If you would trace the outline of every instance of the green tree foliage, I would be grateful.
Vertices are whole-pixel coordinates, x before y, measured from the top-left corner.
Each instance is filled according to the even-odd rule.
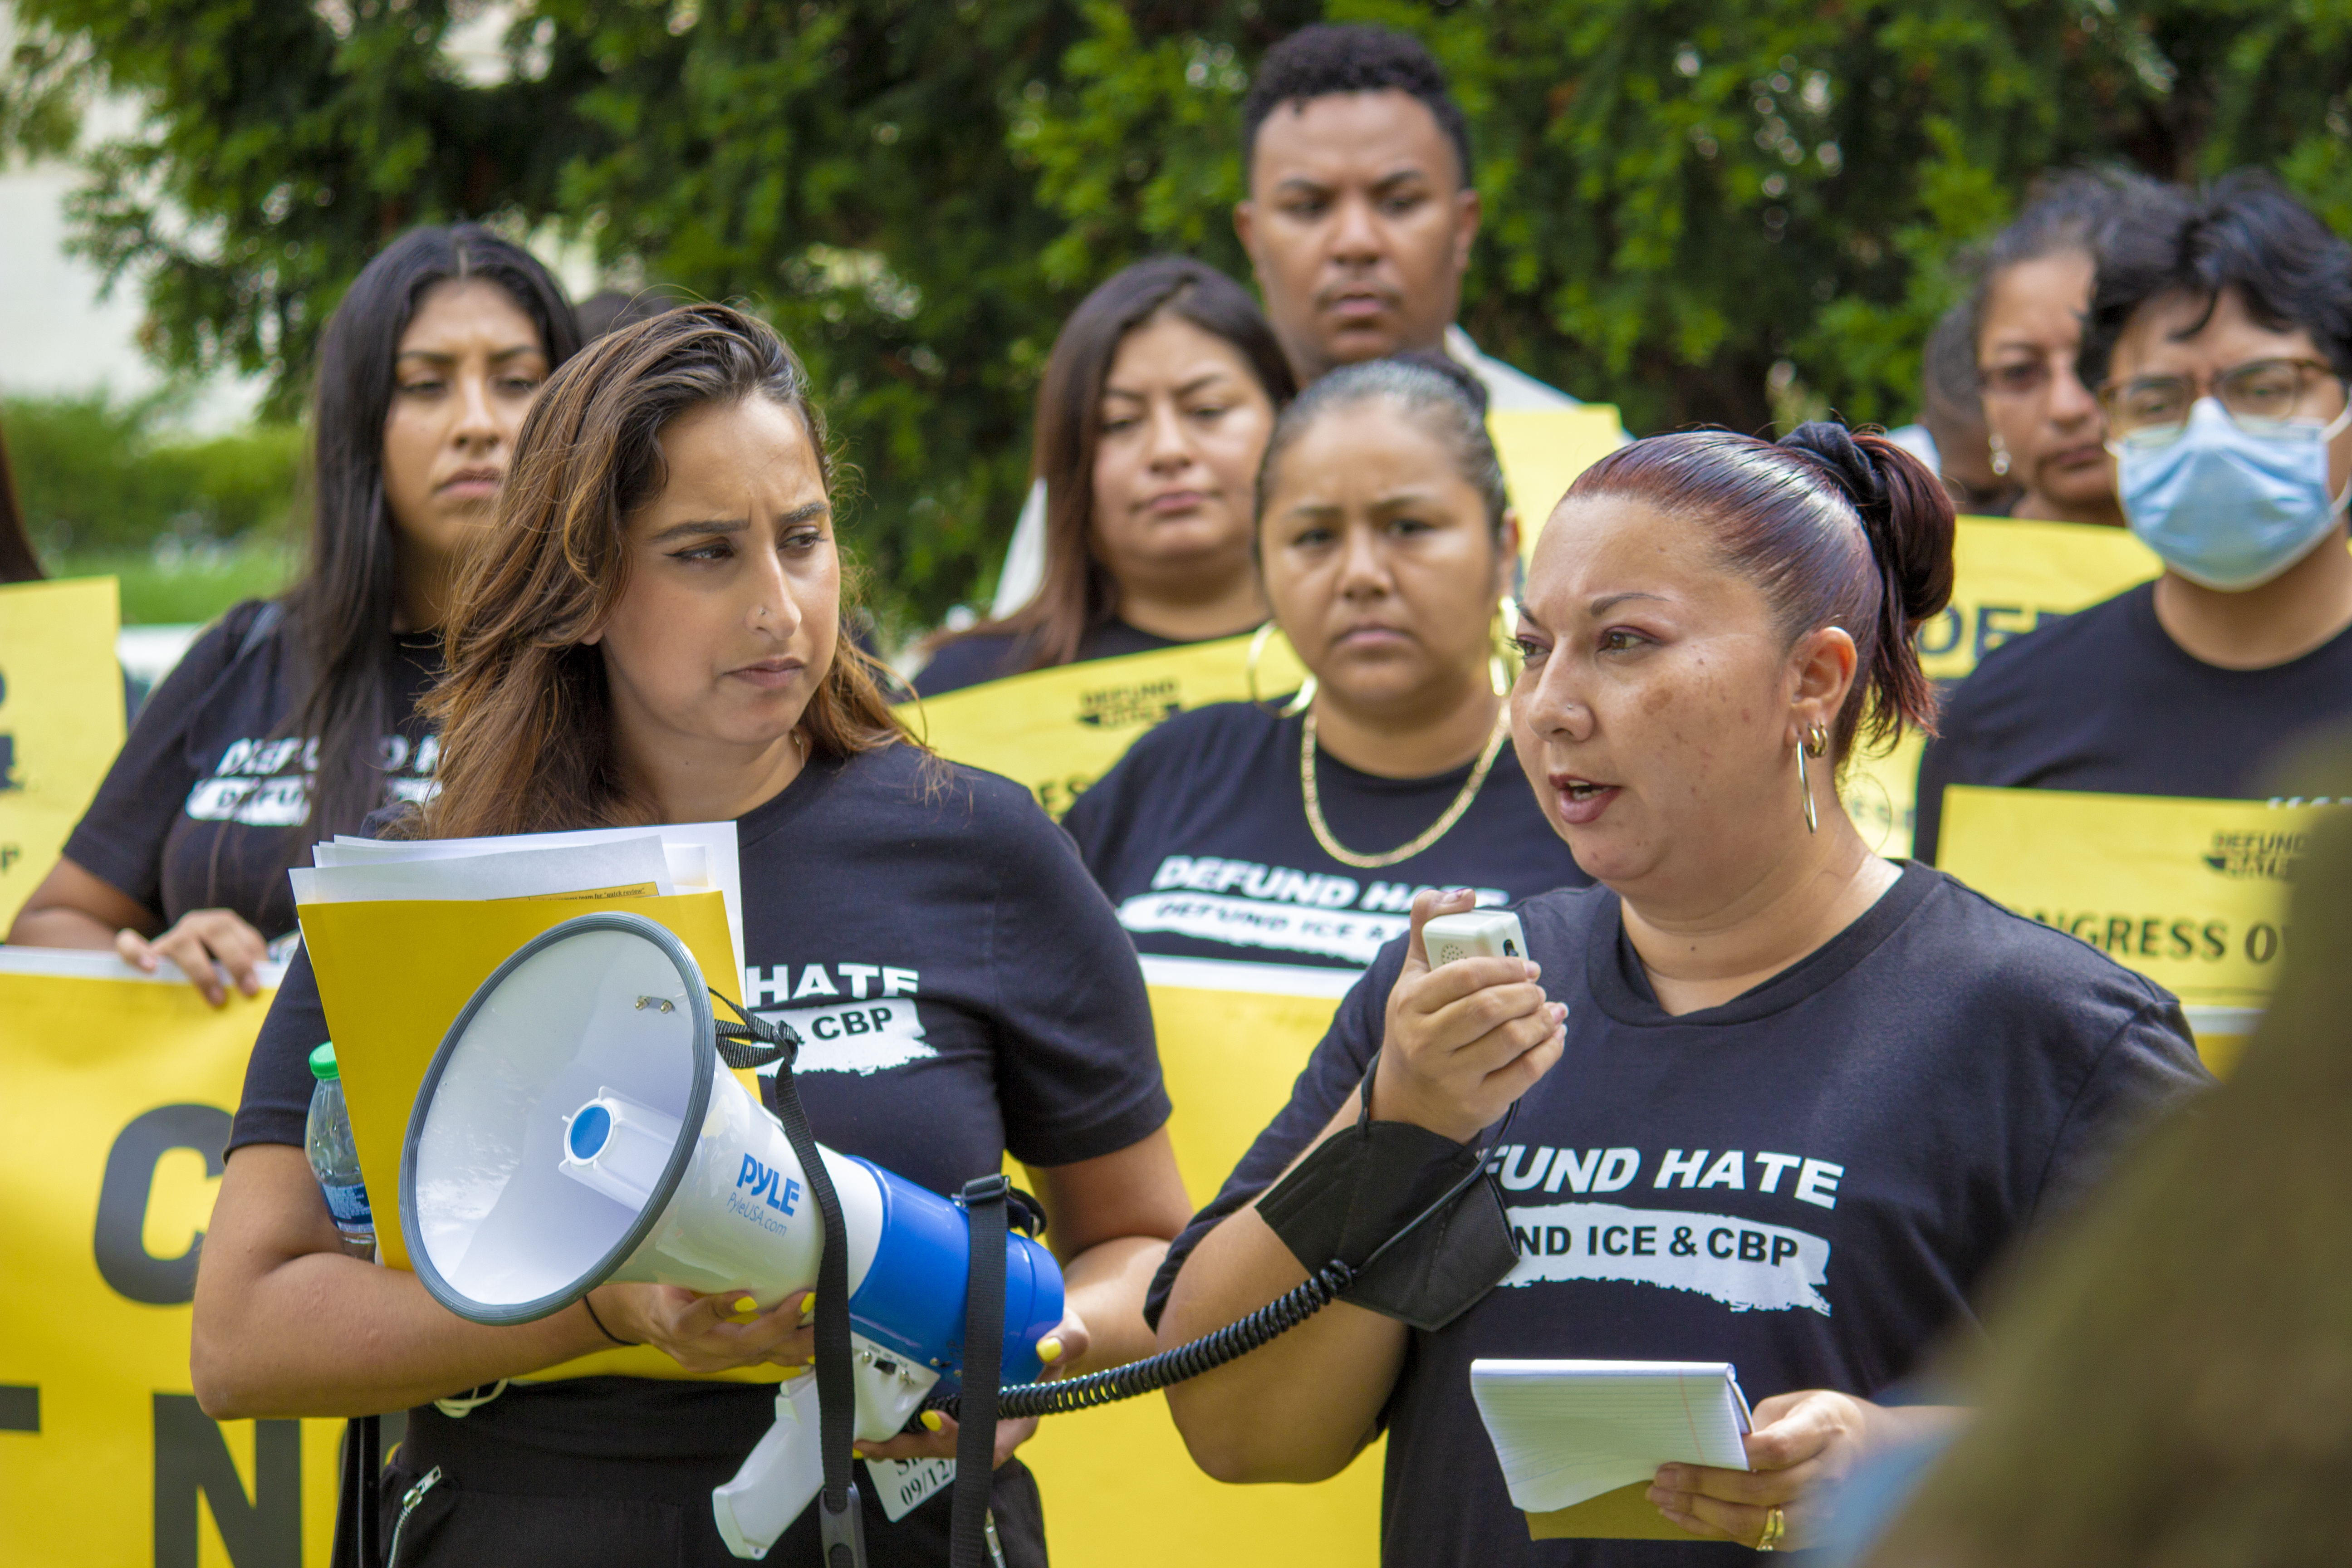
[[[153,549],[185,550],[250,537],[276,543],[286,542],[294,517],[303,433],[291,426],[262,426],[236,434],[200,439],[174,439],[159,430],[169,404],[160,396],[120,403],[96,395],[52,399],[12,398],[0,403],[0,427],[5,429],[25,522],[45,556]]]
[[[1235,120],[1250,70],[1273,39],[1317,16],[1386,22],[1423,35],[1453,73],[1472,121],[1487,215],[1464,318],[1483,346],[1579,395],[1619,402],[1636,431],[1706,419],[1757,428],[1792,378],[1854,419],[1909,415],[1922,337],[1956,287],[1948,258],[2010,214],[2038,170],[2109,161],[2181,179],[2267,163],[2339,226],[2352,230],[2352,8],[2322,0],[536,0],[507,34],[508,79],[470,85],[441,53],[454,0],[15,0],[26,31],[0,100],[0,135],[56,137],[58,85],[79,59],[151,108],[142,132],[93,153],[79,228],[90,255],[146,289],[153,353],[170,367],[267,369],[293,407],[318,325],[366,255],[408,223],[473,215],[531,234],[550,221],[591,242],[612,270],[763,308],[806,355],[865,492],[851,529],[897,605],[929,615],[983,586],[1026,478],[1030,400],[1051,338],[1076,297],[1122,262],[1169,248],[1240,268],[1226,214],[1242,184]]]

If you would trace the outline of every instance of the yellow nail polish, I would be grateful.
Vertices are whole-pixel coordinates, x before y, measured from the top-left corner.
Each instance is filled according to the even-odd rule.
[[[738,1313],[744,1314],[755,1313],[758,1310],[758,1303],[754,1298],[747,1296],[737,1299],[733,1305],[733,1310]]]
[[[803,1300],[800,1310],[803,1316],[813,1315],[816,1299],[813,1291]]]
[[[1064,1348],[1058,1338],[1050,1337],[1039,1342],[1036,1347],[1036,1352],[1041,1362],[1050,1364],[1059,1360],[1063,1353]]]
[[[937,1411],[923,1411],[920,1416],[921,1423],[926,1430],[936,1433],[943,1428],[943,1420]]]

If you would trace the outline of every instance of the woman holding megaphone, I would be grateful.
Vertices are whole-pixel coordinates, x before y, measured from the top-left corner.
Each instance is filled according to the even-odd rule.
[[[831,459],[801,366],[770,328],[733,310],[707,304],[667,314],[595,343],[550,384],[520,436],[511,483],[447,619],[448,675],[428,703],[442,727],[441,793],[390,830],[436,837],[719,819],[738,825],[751,1000],[815,1012],[858,1006],[870,1024],[850,1048],[811,1028],[798,1079],[817,1137],[947,1194],[1018,1157],[1041,1192],[1067,1281],[1071,1316],[1040,1351],[1063,1367],[1116,1364],[1149,1349],[1141,1291],[1186,1207],[1162,1126],[1168,1112],[1136,957],[1066,840],[1018,785],[934,758],[904,737],[877,690],[872,663],[839,635],[843,575],[830,501]],[[216,1416],[339,1415],[414,1408],[384,1489],[388,1506],[438,1472],[400,1545],[402,1567],[557,1559],[580,1563],[729,1563],[709,1502],[772,1422],[772,1385],[694,1376],[812,1361],[804,1292],[760,1315],[665,1286],[604,1284],[577,1308],[521,1327],[479,1327],[441,1309],[415,1278],[346,1258],[302,1152],[308,1051],[327,1034],[311,971],[298,959],[257,1045],[197,1285],[193,1373],[203,1405]],[[944,1563],[949,1504],[944,1489],[893,1522],[867,1486],[864,1530],[873,1564]],[[1036,1487],[1009,1455],[1028,1426],[1001,1427],[991,1508],[1007,1561],[1044,1563]],[[654,1347],[663,1376],[565,1376],[563,1364],[621,1345]],[[867,1447],[869,1459],[954,1454],[952,1422]],[[818,1562],[813,1510],[768,1561]],[[872,1024],[887,977],[892,1025]]]
[[[1176,1419],[1199,1463],[1225,1480],[1309,1481],[1334,1474],[1386,1428],[1386,1563],[1684,1563],[1686,1544],[1530,1541],[1474,1406],[1469,1364],[1478,1357],[1731,1362],[1757,1405],[1746,1470],[1669,1464],[1639,1493],[1682,1538],[1782,1550],[1819,1539],[1822,1489],[1878,1447],[1954,1419],[1891,1396],[1937,1342],[1973,1325],[1977,1293],[2002,1251],[2065,1203],[2131,1123],[2205,1080],[2174,999],[2083,943],[2006,912],[1929,868],[1873,856],[1842,810],[1834,773],[1858,745],[1929,721],[1932,700],[1909,633],[1949,596],[1953,513],[1935,477],[1882,438],[1813,423],[1777,445],[1717,431],[1645,439],[1604,458],[1570,488],[1536,549],[1518,625],[1526,663],[1511,696],[1512,741],[1546,816],[1600,886],[1547,893],[1517,905],[1528,953],[1430,964],[1421,930],[1433,915],[1468,910],[1465,895],[1430,892],[1346,1000],[1286,1109],[1171,1253],[1153,1294],[1162,1340],[1177,1343],[1258,1309],[1329,1262],[1298,1227],[1299,1205],[1257,1205],[1276,1182],[1352,1180],[1339,1260],[1353,1268],[1486,1148],[1516,1245],[1502,1284],[1431,1331],[1340,1300],[1263,1351],[1169,1391]],[[1345,1131],[1390,1164],[1300,1159]]]

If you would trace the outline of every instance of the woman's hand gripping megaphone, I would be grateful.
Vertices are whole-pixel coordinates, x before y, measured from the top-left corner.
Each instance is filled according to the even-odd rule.
[[[814,1321],[806,1309],[814,1290],[792,1292],[765,1312],[738,1310],[739,1303],[751,1299],[743,1289],[700,1294],[679,1287],[647,1283],[608,1283],[593,1289],[587,1300],[597,1322],[617,1341],[648,1345],[666,1352],[687,1372],[704,1374],[767,1363],[797,1370],[812,1363],[815,1355]]]
[[[1539,984],[1541,967],[1529,959],[1470,957],[1432,968],[1423,929],[1434,916],[1470,913],[1476,897],[1466,889],[1417,893],[1412,903],[1409,951],[1387,1004],[1385,1037],[1371,1091],[1373,1118],[1411,1122],[1463,1143],[1473,1140],[1558,1062],[1564,1048],[1566,1006],[1549,1000]]]
[[[929,1410],[920,1415],[920,1426],[883,1442],[860,1441],[854,1450],[862,1458],[895,1460],[956,1457],[959,1427],[955,1417],[943,1411]],[[1059,1324],[1037,1349],[1048,1362],[1047,1379],[1066,1375],[1081,1368],[1090,1346],[1089,1331],[1075,1309],[1066,1309]],[[1040,1416],[999,1419],[994,1436],[994,1463],[1000,1467],[1037,1430]]]

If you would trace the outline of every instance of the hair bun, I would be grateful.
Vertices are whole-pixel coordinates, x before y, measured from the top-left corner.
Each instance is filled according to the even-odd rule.
[[[1807,454],[1816,459],[1830,474],[1859,512],[1872,533],[1874,545],[1878,542],[1889,500],[1886,479],[1869,452],[1858,444],[1846,426],[1833,421],[1808,421],[1781,439],[1777,445]]]

